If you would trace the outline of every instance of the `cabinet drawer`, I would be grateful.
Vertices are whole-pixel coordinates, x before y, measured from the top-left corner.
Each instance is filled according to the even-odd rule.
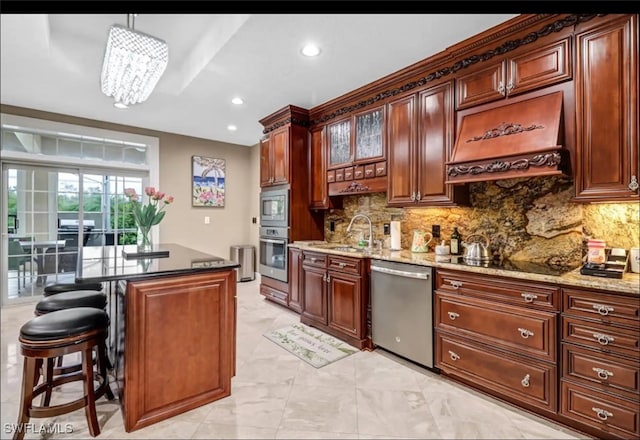
[[[589,388],[583,387],[563,379],[561,383],[561,414],[569,418],[594,427],[603,431],[610,432],[622,438],[637,438],[639,431],[639,409],[638,402],[629,401],[625,399],[618,398],[609,394],[596,391]]]
[[[358,166],[354,166],[354,179],[360,179],[364,178],[364,166],[360,165],[356,165]]]
[[[564,342],[569,342],[592,347],[603,353],[611,353],[634,357],[637,359],[639,352],[639,346],[640,332],[619,327],[587,321],[567,316],[563,316],[563,334]]]
[[[335,170],[332,170],[327,172],[327,183],[331,183],[335,182]]]
[[[537,362],[511,354],[507,355],[477,346],[470,342],[437,331],[436,336],[436,363],[439,368],[449,374],[458,376],[471,382],[490,389],[517,402],[523,402],[552,412],[556,411],[556,389],[557,371],[554,365]]]
[[[335,181],[338,182],[344,181],[344,169],[337,169],[339,170],[335,170]]]
[[[285,306],[288,306],[288,296],[287,294],[264,285],[260,285],[260,293],[271,300]]]
[[[329,255],[328,258],[328,268],[336,271],[355,274],[360,276],[361,270],[362,259],[355,259],[344,257],[340,257]]]
[[[387,173],[387,166],[386,161],[382,161],[384,162],[379,162],[375,164],[375,176],[385,176]]]
[[[348,167],[344,169],[344,180],[348,181],[349,180],[353,180],[353,167]]]
[[[371,178],[375,177],[375,165],[373,164],[368,164],[364,166],[364,177],[367,178]]]
[[[640,319],[640,303],[638,298],[625,297],[604,293],[592,292],[569,288],[563,288],[563,296],[564,300],[563,311],[568,314],[580,316],[598,321],[604,323],[617,323],[623,325],[628,325],[634,328],[638,328]]]
[[[559,311],[559,294],[561,290],[557,287],[534,283],[521,282],[493,277],[489,278],[473,274],[437,269],[436,274],[436,289],[443,291],[487,299],[544,310]]]
[[[327,254],[307,252],[303,252],[303,265],[315,267],[326,268],[327,262]]]
[[[569,344],[563,344],[563,377],[571,379],[585,385],[595,386],[606,392],[615,392],[629,398],[636,399],[640,397],[639,379],[640,373],[640,367],[637,361],[633,361],[618,357],[603,354]]]
[[[473,338],[478,341],[497,346],[510,351],[515,350],[523,354],[533,356],[549,362],[556,362],[556,315],[552,313],[526,309],[477,299],[444,294],[437,292],[435,309],[436,327],[440,329]]]

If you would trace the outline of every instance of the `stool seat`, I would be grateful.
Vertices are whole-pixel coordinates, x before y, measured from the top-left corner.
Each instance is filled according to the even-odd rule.
[[[21,340],[37,341],[48,341],[71,337],[93,330],[106,329],[109,323],[109,319],[106,312],[97,308],[87,307],[78,307],[61,310],[35,317],[22,326],[20,330],[20,336]]]
[[[66,309],[80,307],[90,307],[98,309],[105,309],[107,300],[106,295],[103,293],[91,290],[78,290],[60,293],[46,297],[39,301],[35,307],[35,312],[39,315]]]
[[[44,291],[43,295],[44,297],[70,291],[81,290],[85,290],[102,291],[102,283],[58,283],[56,284],[50,284],[44,287]]]

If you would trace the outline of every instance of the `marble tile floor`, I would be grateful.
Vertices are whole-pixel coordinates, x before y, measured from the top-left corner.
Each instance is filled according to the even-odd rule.
[[[128,433],[124,430],[118,403],[101,398],[96,405],[102,432],[98,438],[181,439],[397,439],[404,438],[427,439],[584,439],[589,438],[465,388],[434,373],[382,350],[362,351],[319,369],[314,368],[264,337],[263,332],[300,321],[298,315],[266,300],[259,293],[259,276],[255,281],[238,283],[237,373],[233,379],[231,396],[140,430]],[[33,303],[6,307],[1,310],[1,406],[2,438],[12,438],[11,426],[16,423],[20,396],[22,361],[17,342],[20,325],[32,318]],[[48,419],[31,419],[32,426],[25,439],[90,438],[83,409]],[[81,383],[70,383],[57,388],[52,404],[75,399],[81,391]]]

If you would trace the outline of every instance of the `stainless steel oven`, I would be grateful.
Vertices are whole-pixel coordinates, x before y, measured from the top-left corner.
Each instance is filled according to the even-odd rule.
[[[260,225],[264,226],[285,228],[289,226],[289,185],[276,186],[269,189],[262,190],[260,194]]]
[[[283,282],[288,282],[288,227],[260,227],[259,248],[260,246],[259,257],[260,262],[259,269],[261,275],[279,280]]]

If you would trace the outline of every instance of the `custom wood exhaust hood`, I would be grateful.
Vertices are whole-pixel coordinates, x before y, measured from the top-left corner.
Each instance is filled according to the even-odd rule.
[[[451,160],[447,164],[447,184],[453,184],[524,177],[556,175],[563,174],[561,167],[563,146],[559,145],[561,132],[562,92],[557,92],[467,115],[462,118]]]

